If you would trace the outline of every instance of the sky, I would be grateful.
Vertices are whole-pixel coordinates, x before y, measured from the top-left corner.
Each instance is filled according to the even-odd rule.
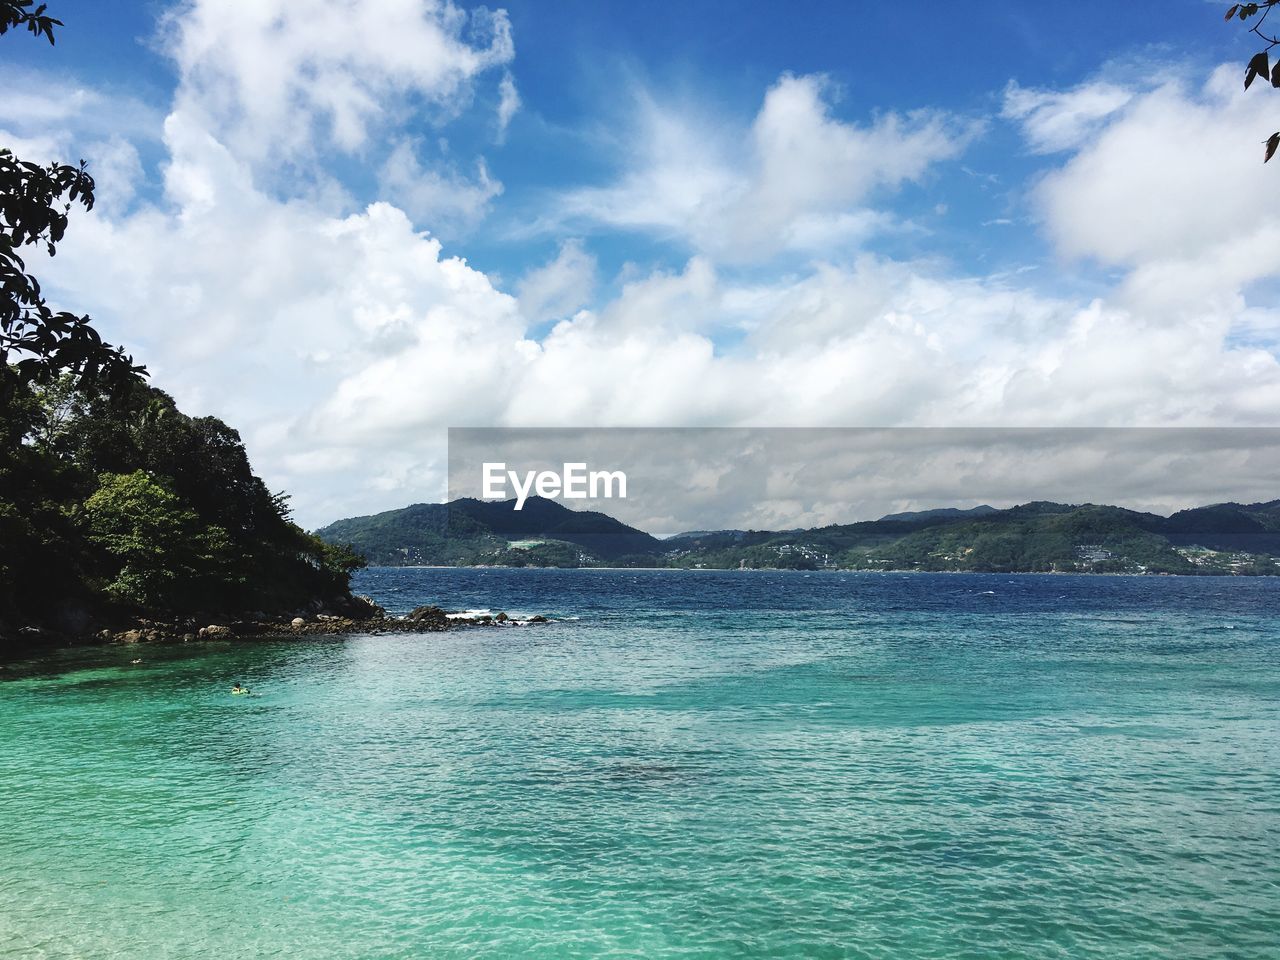
[[[1117,4],[1080,0],[1051,14],[1029,4],[515,2],[498,9],[422,0],[190,0],[182,3],[61,0],[50,11],[66,23],[54,48],[20,34],[0,38],[0,139],[27,160],[87,160],[100,185],[94,212],[76,215],[56,259],[32,265],[59,307],[91,314],[107,340],[123,343],[188,414],[219,416],[241,431],[255,468],[274,490],[287,490],[303,526],[444,497],[447,427],[768,426],[847,427],[1275,426],[1279,407],[1280,168],[1261,164],[1262,141],[1280,125],[1280,93],[1263,84],[1242,90],[1243,64],[1256,50],[1222,4],[1193,0]]]

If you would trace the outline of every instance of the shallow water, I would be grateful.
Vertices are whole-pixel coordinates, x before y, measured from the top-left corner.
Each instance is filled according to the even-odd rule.
[[[365,571],[359,585],[396,612],[424,602],[564,618],[550,625],[426,635],[89,651],[6,667],[0,699],[0,958],[847,957],[889,958],[1276,957],[1280,913],[1280,581],[1165,578],[414,569]],[[229,697],[232,680],[248,683],[255,696]]]

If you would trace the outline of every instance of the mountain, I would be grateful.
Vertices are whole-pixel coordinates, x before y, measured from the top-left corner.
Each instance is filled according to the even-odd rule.
[[[941,519],[960,519],[979,516],[997,512],[996,508],[986,505],[981,505],[966,509],[950,507],[919,511],[895,513],[886,515],[880,518],[883,521],[911,521]]]
[[[951,508],[894,514],[872,521],[784,531],[695,531],[660,540],[601,513],[572,511],[553,501],[532,497],[518,513],[511,503],[460,500],[447,504],[421,504],[372,516],[340,521],[316,532],[327,543],[350,543],[373,563],[488,564],[555,566],[608,565],[722,569],[757,568],[1026,572],[1107,572],[1201,574],[1280,574],[1275,558],[1280,555],[1280,501],[1250,504],[1224,503],[1184,510],[1167,517],[1114,506],[1034,501],[1008,508]]]
[[[340,520],[315,532],[325,542],[350,544],[375,564],[434,564],[457,565],[493,564],[569,566],[623,560],[654,565],[664,550],[662,541],[600,512],[570,510],[555,501],[531,496],[517,512],[512,501],[484,501],[468,498],[441,504],[418,504],[369,516]]]

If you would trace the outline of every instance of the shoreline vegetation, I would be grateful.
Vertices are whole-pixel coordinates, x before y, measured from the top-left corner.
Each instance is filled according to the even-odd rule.
[[[0,648],[43,638],[80,638],[128,628],[140,620],[172,624],[222,625],[230,621],[289,622],[297,615],[363,616],[367,611],[350,593],[350,574],[365,562],[349,550],[322,542],[291,521],[287,495],[272,492],[252,470],[239,433],[215,417],[187,417],[166,393],[138,381],[106,391],[68,373],[43,384],[7,383],[0,426]]]

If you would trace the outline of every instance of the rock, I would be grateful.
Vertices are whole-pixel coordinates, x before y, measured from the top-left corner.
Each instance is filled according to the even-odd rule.
[[[134,629],[117,634],[115,638],[119,642],[127,644],[132,644],[140,642],[144,639],[145,635],[142,630]]]
[[[295,628],[300,628],[305,626],[306,622],[302,617],[294,617],[291,622],[291,625]]]
[[[349,605],[348,616],[354,620],[384,619],[386,615],[385,609],[376,603],[372,598],[362,595],[355,595]]]
[[[210,625],[200,629],[198,635],[202,638],[211,639],[224,638],[229,638],[234,634],[229,627],[220,625]]]
[[[529,619],[528,623],[545,623],[549,622],[547,617],[540,615],[535,615]]]
[[[446,613],[442,608],[432,605],[425,605],[414,608],[405,618],[412,621],[427,620],[440,620],[447,619]]]
[[[184,643],[193,641],[197,639],[196,634],[192,633],[184,633],[182,636],[182,640]]]
[[[499,612],[494,619],[497,621],[495,622],[503,623],[507,622],[511,618],[504,612]]]

